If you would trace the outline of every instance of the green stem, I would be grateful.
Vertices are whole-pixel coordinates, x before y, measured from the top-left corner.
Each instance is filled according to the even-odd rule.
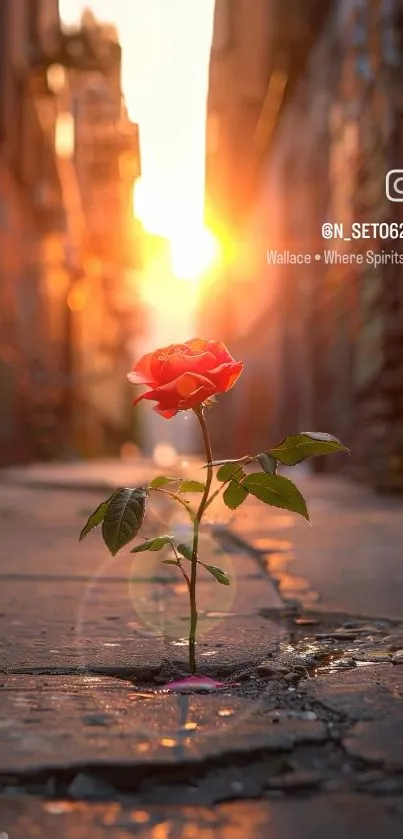
[[[179,555],[175,545],[174,541],[173,539],[171,543],[178,565],[187,585],[188,589],[189,593],[190,591],[190,580],[188,575],[184,569]]]
[[[202,407],[198,406],[194,411],[199,421],[201,427],[207,458],[207,477],[204,491],[194,521],[194,529],[192,550],[191,571],[189,594],[190,598],[190,620],[189,643],[189,666],[191,674],[196,674],[196,655],[195,651],[197,620],[198,619],[196,597],[197,568],[198,560],[198,549],[200,522],[208,502],[208,498],[213,476],[213,467],[211,466],[212,456],[211,446]]]

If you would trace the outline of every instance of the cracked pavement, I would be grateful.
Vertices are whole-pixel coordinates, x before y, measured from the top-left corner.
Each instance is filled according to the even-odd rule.
[[[151,475],[149,462],[34,467],[3,473],[0,489],[1,566],[0,581],[0,832],[13,839],[60,836],[164,839],[262,837],[321,839],[401,837],[403,814],[403,502],[378,496],[340,478],[293,477],[308,499],[314,527],[283,511],[270,510],[249,499],[235,518],[219,504],[201,539],[203,556],[228,571],[235,583],[227,590],[208,577],[200,577],[200,630],[198,656],[200,672],[229,681],[224,689],[208,695],[175,695],[162,692],[164,681],[186,674],[187,596],[180,579],[154,555],[130,555],[128,549],[112,560],[95,532],[80,546],[76,538],[85,514],[99,503],[101,488],[142,482]],[[186,521],[158,501],[142,536],[174,528],[186,539]]]

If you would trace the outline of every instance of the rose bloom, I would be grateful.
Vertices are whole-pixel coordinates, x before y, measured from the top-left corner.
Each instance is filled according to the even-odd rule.
[[[235,384],[243,369],[243,364],[234,360],[223,342],[211,340],[194,339],[181,344],[173,344],[143,356],[128,375],[129,381],[134,384],[145,385],[148,389],[134,401],[134,405],[143,399],[157,401],[154,410],[168,420],[180,411],[185,411],[193,408],[219,393],[228,391]]]

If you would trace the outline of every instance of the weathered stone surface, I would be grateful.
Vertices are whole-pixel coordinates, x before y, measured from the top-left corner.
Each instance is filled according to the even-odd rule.
[[[335,476],[296,476],[290,469],[290,478],[295,481],[306,499],[314,527],[309,528],[301,517],[279,510],[263,515],[260,502],[250,500],[241,508],[230,526],[234,533],[255,547],[267,551],[267,566],[282,593],[294,590],[293,599],[320,612],[342,612],[353,615],[371,616],[368,623],[373,623],[375,618],[403,618],[403,568],[401,560],[401,546],[403,542],[403,519],[401,498],[381,498],[371,493],[367,488]]]
[[[228,754],[253,752],[260,749],[271,751],[288,751],[299,742],[318,743],[326,739],[326,728],[321,722],[310,719],[284,716],[279,725],[273,726],[266,715],[264,698],[254,699],[235,697],[222,692],[214,695],[168,695],[157,692],[135,692],[132,685],[121,680],[86,677],[33,677],[9,676],[3,678],[0,708],[0,772],[4,774],[38,771],[42,768],[57,770],[69,766],[108,765],[119,764],[139,767],[157,763],[170,765],[203,760]],[[108,726],[88,726],[87,721],[89,716],[108,713]]]
[[[386,716],[403,714],[403,669],[382,664],[352,670],[339,672],[313,680],[302,682],[300,686],[315,700],[320,702],[325,708],[336,712],[352,720],[380,720]]]
[[[96,804],[62,801],[39,802],[30,798],[4,799],[1,803],[1,816],[0,829],[12,839],[52,839],[55,835],[72,839],[129,839],[135,836],[139,839],[247,839],[289,839],[294,836],[300,839],[341,839],[400,839],[403,814],[403,797],[371,798],[367,795],[339,795],[335,794],[302,800],[277,800],[262,802],[228,803],[212,809],[190,807],[125,807],[118,803]]]
[[[102,471],[101,463],[76,468],[84,482],[81,491],[62,491],[69,466],[43,468],[44,475],[51,473],[59,477],[61,492],[44,488],[39,491],[19,483],[0,484],[0,523],[2,550],[0,598],[0,671],[42,668],[62,671],[68,668],[101,668],[105,672],[134,669],[144,675],[158,673],[163,660],[174,659],[173,676],[186,670],[186,650],[184,638],[188,630],[188,595],[185,583],[175,570],[162,564],[163,554],[131,554],[129,548],[113,558],[107,552],[99,532],[93,531],[81,545],[77,539],[85,518],[100,502],[100,495],[86,489],[85,476],[95,470]],[[251,649],[253,665],[267,654],[283,630],[258,617],[259,609],[277,610],[282,604],[271,582],[252,557],[241,552],[230,553],[216,543],[207,527],[201,534],[200,547],[203,559],[226,570],[232,579],[231,587],[220,586],[213,577],[203,570],[199,577],[199,651],[201,672],[214,670],[222,674],[248,668]],[[145,526],[145,535],[171,530],[186,542],[190,537],[188,524],[172,503],[150,503],[152,517]],[[106,471],[116,471],[116,485],[126,483],[128,476],[113,460]],[[139,467],[133,467],[133,482],[140,482]]]
[[[403,772],[403,717],[397,713],[386,719],[381,719],[374,722],[360,722],[355,725],[344,740],[344,746],[350,755],[375,763],[381,764],[386,770]]]
[[[186,673],[186,635],[188,631],[188,596],[186,586],[162,577],[160,582],[135,580],[75,582],[20,580],[9,581],[0,590],[0,672],[9,672],[23,668],[31,672],[40,667],[55,671],[67,668],[103,668],[103,672],[114,672],[123,667],[147,680],[147,673],[155,674],[160,669],[163,659],[173,662],[172,674]],[[254,614],[257,603],[270,602],[270,586],[266,595],[259,582],[250,579],[247,587],[240,584],[237,591],[220,585],[211,577],[211,582],[201,578],[199,585],[199,619],[198,652],[201,672],[234,673],[257,664],[275,648],[277,642],[284,634],[284,629]],[[225,589],[224,595],[218,589]]]
[[[284,676],[290,672],[290,668],[280,663],[275,660],[268,660],[260,663],[256,669],[259,676],[270,678],[278,678]]]

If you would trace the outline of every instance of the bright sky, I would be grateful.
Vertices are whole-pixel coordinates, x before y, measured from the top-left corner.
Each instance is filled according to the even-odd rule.
[[[123,86],[130,117],[140,125],[143,177],[137,197],[137,210],[146,228],[161,235],[178,236],[178,230],[187,231],[201,229],[203,224],[204,176],[205,109],[208,79],[208,65],[212,28],[214,0],[86,0],[60,0],[61,17],[68,23],[77,23],[84,7],[90,7],[100,20],[114,22],[118,28],[123,51]]]

